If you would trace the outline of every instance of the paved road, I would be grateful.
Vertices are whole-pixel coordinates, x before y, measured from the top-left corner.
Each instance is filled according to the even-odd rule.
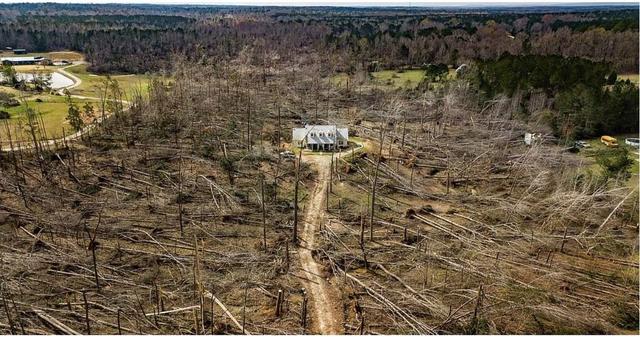
[[[64,91],[67,90],[77,87],[82,84],[82,80],[78,77],[73,74],[66,71],[67,68],[81,64],[86,64],[86,62],[82,61],[80,61],[64,67],[57,70],[55,71],[73,80],[75,82],[71,85],[63,88],[61,88],[57,91],[62,95],[64,95]]]

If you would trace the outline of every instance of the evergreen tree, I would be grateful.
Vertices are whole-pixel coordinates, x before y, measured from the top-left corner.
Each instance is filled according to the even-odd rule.
[[[77,105],[73,101],[69,92],[65,91],[66,98],[66,102],[68,106],[68,111],[66,119],[72,127],[76,132],[81,130],[84,125],[84,122],[81,115],[81,111]]]

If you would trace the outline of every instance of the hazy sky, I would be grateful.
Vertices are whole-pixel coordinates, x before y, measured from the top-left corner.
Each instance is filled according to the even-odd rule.
[[[218,4],[229,5],[333,5],[345,6],[348,5],[361,6],[372,5],[411,6],[455,6],[489,4],[502,6],[506,5],[547,4],[545,5],[561,4],[607,3],[637,3],[637,0],[608,1],[598,0],[580,0],[548,1],[515,0],[509,1],[493,1],[471,0],[457,1],[453,2],[444,0],[420,1],[392,0],[292,0],[288,1],[284,0],[188,0],[184,1],[174,0],[47,0],[43,1],[23,0],[0,0],[0,3],[35,2],[83,3],[120,3],[125,4],[130,3],[173,4],[207,4],[214,5]]]

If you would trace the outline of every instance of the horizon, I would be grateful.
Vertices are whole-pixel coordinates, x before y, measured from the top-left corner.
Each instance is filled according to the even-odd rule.
[[[438,0],[432,1],[402,1],[386,0],[342,1],[326,0],[288,2],[279,0],[246,0],[234,1],[230,0],[212,1],[193,1],[183,2],[172,0],[144,0],[140,1],[114,0],[95,0],[81,1],[49,0],[41,1],[5,0],[0,1],[0,5],[31,4],[114,5],[148,5],[171,6],[204,6],[259,7],[352,7],[356,8],[377,7],[400,8],[512,8],[535,7],[572,7],[595,6],[630,6],[638,3],[635,1],[628,0],[618,1],[607,1],[597,0],[593,1],[585,0],[574,1],[570,0],[564,1],[492,1],[488,2],[476,0],[458,1],[451,2]]]

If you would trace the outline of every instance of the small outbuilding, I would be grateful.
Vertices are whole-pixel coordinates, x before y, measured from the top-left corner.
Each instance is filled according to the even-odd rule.
[[[336,149],[343,148],[348,146],[348,128],[340,128],[334,125],[305,125],[305,128],[294,128],[292,136],[292,144],[299,148],[306,148],[315,151],[332,151]]]

